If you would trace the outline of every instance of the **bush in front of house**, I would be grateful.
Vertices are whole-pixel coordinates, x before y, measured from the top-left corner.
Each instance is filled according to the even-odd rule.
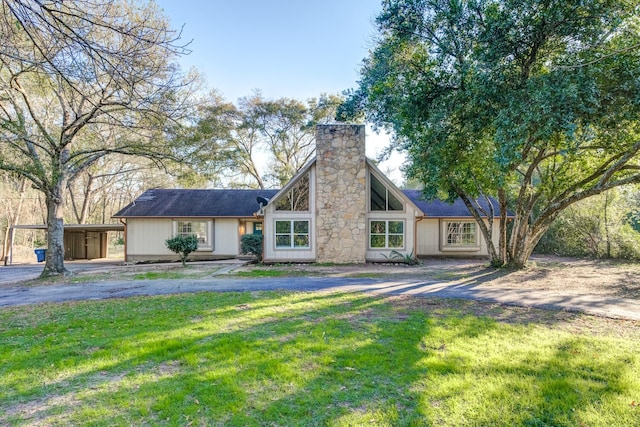
[[[259,262],[262,260],[263,244],[263,236],[256,234],[246,234],[241,237],[241,254],[247,254],[256,255]]]
[[[186,236],[180,235],[166,240],[165,243],[168,249],[175,253],[179,255],[183,265],[183,268],[186,264],[187,258],[190,253],[196,251],[198,247],[198,240],[196,236],[192,235]]]

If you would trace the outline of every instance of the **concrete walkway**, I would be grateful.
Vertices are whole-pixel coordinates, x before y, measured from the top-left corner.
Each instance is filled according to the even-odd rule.
[[[409,279],[395,280],[368,278],[322,277],[297,277],[248,279],[219,276],[206,279],[134,280],[39,286],[20,286],[0,288],[0,307],[80,300],[99,300],[103,299],[196,292],[216,292],[273,290],[352,292],[368,292],[376,294],[405,295],[420,297],[436,297],[469,299],[528,307],[549,308],[588,313],[600,316],[640,321],[640,304],[635,300],[580,294],[563,293],[548,291],[489,287],[482,284],[457,284],[444,281]],[[229,266],[222,271],[232,270],[234,266]]]

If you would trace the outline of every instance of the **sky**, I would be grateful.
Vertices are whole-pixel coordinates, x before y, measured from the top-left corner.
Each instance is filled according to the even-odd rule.
[[[375,34],[375,18],[381,9],[381,0],[155,0],[169,19],[174,30],[182,28],[182,40],[189,43],[191,53],[180,60],[183,70],[195,68],[205,77],[209,88],[215,89],[228,101],[235,102],[242,97],[251,95],[254,90],[260,90],[265,98],[274,99],[285,97],[304,100],[324,94],[338,94],[347,89],[356,87],[361,63],[373,46]],[[375,159],[389,141],[387,135],[377,135],[368,127],[367,136],[367,155]],[[399,168],[401,157],[395,156],[380,166],[382,170],[389,173],[395,182],[401,181]]]

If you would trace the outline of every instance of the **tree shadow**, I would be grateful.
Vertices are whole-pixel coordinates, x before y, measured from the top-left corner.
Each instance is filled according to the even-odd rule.
[[[146,298],[137,299],[139,313],[122,314],[136,307],[132,304],[115,314],[126,324],[104,335],[104,346],[121,347],[126,353],[139,341],[146,350],[121,357],[109,365],[92,367],[101,350],[74,359],[88,366],[75,378],[67,378],[56,393],[68,397],[32,416],[47,420],[52,413],[67,413],[63,421],[89,420],[96,424],[338,425],[401,425],[456,424],[456,418],[470,425],[538,425],[579,424],[583,408],[598,408],[598,401],[627,393],[634,385],[625,382],[625,376],[637,361],[590,357],[590,342],[577,338],[562,338],[553,343],[539,343],[552,349],[540,356],[530,350],[512,352],[514,357],[476,360],[471,351],[491,353],[490,344],[497,340],[506,352],[510,342],[494,338],[504,333],[514,341],[541,340],[524,310],[466,301],[371,296],[359,294],[316,294],[274,292],[254,294],[205,294],[180,296],[192,306],[188,313],[175,313],[168,310],[175,297],[165,297],[168,321],[144,334],[126,327],[129,321],[145,322],[145,317],[162,315],[163,307],[145,311]],[[560,324],[576,314],[566,313],[547,319],[549,325]],[[81,303],[87,311],[106,309],[109,303]],[[60,347],[60,353],[78,351],[71,342]],[[488,317],[497,315],[503,310],[503,324]]]

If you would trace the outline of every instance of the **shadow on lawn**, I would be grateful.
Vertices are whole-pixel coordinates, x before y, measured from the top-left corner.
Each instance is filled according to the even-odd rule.
[[[205,294],[179,297],[190,303],[189,313],[173,313],[168,305],[176,297],[166,298],[165,310],[161,307],[145,310],[145,299],[139,299],[138,309],[147,316],[135,316],[136,307],[129,304],[130,316],[123,321],[150,322],[153,317],[170,314],[174,316],[145,334],[124,327],[105,332],[103,347],[122,348],[124,355],[109,365],[91,369],[91,360],[100,358],[100,350],[68,360],[88,366],[74,378],[67,378],[53,389],[34,390],[37,397],[52,392],[59,398],[30,416],[46,422],[64,413],[63,423],[90,422],[94,424],[119,424],[330,425],[400,425],[445,424],[454,416],[474,425],[549,424],[578,424],[576,416],[582,408],[594,406],[608,394],[624,392],[625,384],[620,380],[628,364],[579,356],[587,350],[579,339],[559,342],[551,355],[543,360],[529,354],[499,363],[478,363],[460,348],[470,345],[486,345],[486,339],[501,332],[514,334],[514,339],[527,340],[528,327],[515,332],[504,328],[502,324],[469,310],[472,302],[412,303],[407,299],[370,297],[357,294],[260,293],[256,294]],[[518,319],[517,310],[511,312],[510,323],[529,323],[529,318]],[[58,352],[77,352],[77,344],[59,347]],[[82,303],[97,310],[110,303]],[[562,322],[572,315],[564,312],[555,321]],[[137,341],[144,349],[134,352]],[[472,399],[475,390],[484,395]],[[70,330],[74,340],[82,338]],[[522,385],[525,377],[530,387]]]

